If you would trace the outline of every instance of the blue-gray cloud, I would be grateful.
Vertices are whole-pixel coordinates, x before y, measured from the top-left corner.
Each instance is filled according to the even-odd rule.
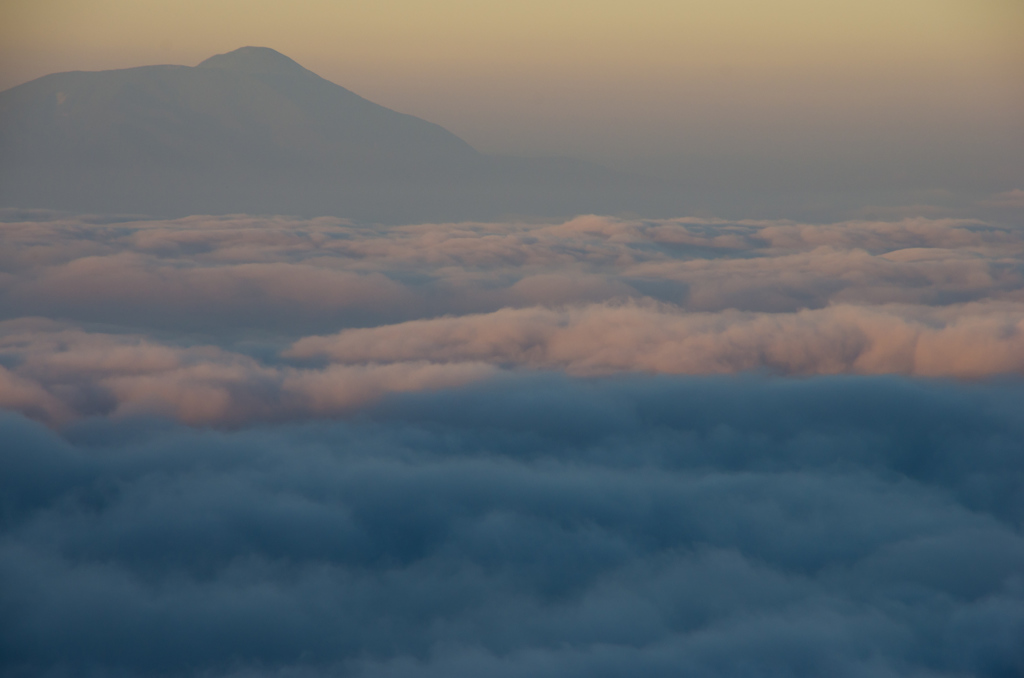
[[[638,377],[582,380],[539,375],[500,378],[460,389],[391,396],[353,421],[259,426],[228,433],[190,429],[163,420],[91,418],[72,423],[61,436],[14,414],[1,419],[0,655],[8,675],[543,676],[579,675],[1010,676],[1024,671],[1024,426],[1020,382],[957,384],[886,378],[807,379]]]

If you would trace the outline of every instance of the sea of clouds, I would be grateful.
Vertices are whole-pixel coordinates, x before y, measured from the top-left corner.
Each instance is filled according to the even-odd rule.
[[[972,378],[1024,373],[1024,230],[967,220],[933,219],[812,225],[787,222],[730,222],[695,219],[649,221],[586,216],[562,223],[428,224],[387,228],[327,219],[200,217],[171,221],[138,221],[7,212],[0,272],[0,405],[58,426],[83,416],[151,413],[194,424],[237,425],[248,422],[338,415],[391,393],[458,386],[504,373],[555,371],[580,376],[639,372],[651,374],[728,374],[757,371],[781,375],[866,374]]]
[[[0,676],[986,676],[1004,678],[1024,673],[1024,228],[965,219],[914,219],[823,224],[582,216],[571,220],[377,226],[332,219],[237,216],[160,220],[0,210],[0,597]]]

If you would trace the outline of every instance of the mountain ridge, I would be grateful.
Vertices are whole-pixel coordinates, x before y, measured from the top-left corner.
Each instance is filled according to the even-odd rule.
[[[245,46],[229,52],[212,56],[197,64],[196,68],[216,68],[248,73],[306,74],[320,77],[302,66],[289,57],[271,48],[255,46]]]
[[[137,212],[165,216],[246,212],[341,216],[371,221],[492,218],[504,214],[560,216],[583,212],[650,211],[652,192],[646,180],[570,159],[528,159],[487,156],[439,125],[383,107],[315,74],[283,54],[265,47],[245,47],[208,58],[195,67],[163,65],[104,71],[51,74],[0,93],[0,207],[51,208],[79,211]]]

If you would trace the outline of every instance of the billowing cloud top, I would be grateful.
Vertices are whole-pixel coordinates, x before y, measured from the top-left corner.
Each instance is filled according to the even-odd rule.
[[[520,375],[441,394],[407,394],[357,420],[268,426],[224,433],[143,421],[92,420],[68,427],[63,438],[22,417],[0,416],[0,495],[4,511],[0,547],[0,665],[6,675],[471,677],[706,676],[1017,676],[1024,665],[1024,526],[1021,386],[925,384],[892,378],[811,379],[624,377],[587,381]]]
[[[0,225],[0,408],[0,465],[0,674],[15,676],[607,676],[1005,677],[1024,673],[1024,418],[1024,230],[974,221],[933,219],[825,224],[580,217],[566,222],[469,223],[374,227],[338,220],[235,216],[161,221],[8,211]]]
[[[650,221],[584,216],[560,223],[468,223],[373,228],[336,219],[200,217],[171,221],[70,217],[57,214],[7,212],[0,282],[0,403],[56,425],[87,415],[154,413],[193,423],[236,425],[254,419],[320,416],[345,412],[392,392],[449,387],[508,371],[551,370],[586,376],[617,373],[712,374],[757,371],[789,375],[872,374],[973,378],[1024,372],[1024,231],[967,220],[932,219],[816,225],[773,221],[729,222],[696,218]]]

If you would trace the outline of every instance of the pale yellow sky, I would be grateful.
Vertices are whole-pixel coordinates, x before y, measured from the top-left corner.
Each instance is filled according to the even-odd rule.
[[[998,138],[1024,134],[1024,0],[523,0],[504,2],[469,0],[0,0],[0,90],[53,71],[102,69],[161,63],[190,64],[246,44],[273,47],[327,78],[384,105],[440,123],[487,152],[570,154],[610,162],[676,154],[767,153],[780,144],[793,159],[804,153],[854,152],[868,138],[884,145],[909,135],[926,147],[932,138],[962,144],[998,145]]]

